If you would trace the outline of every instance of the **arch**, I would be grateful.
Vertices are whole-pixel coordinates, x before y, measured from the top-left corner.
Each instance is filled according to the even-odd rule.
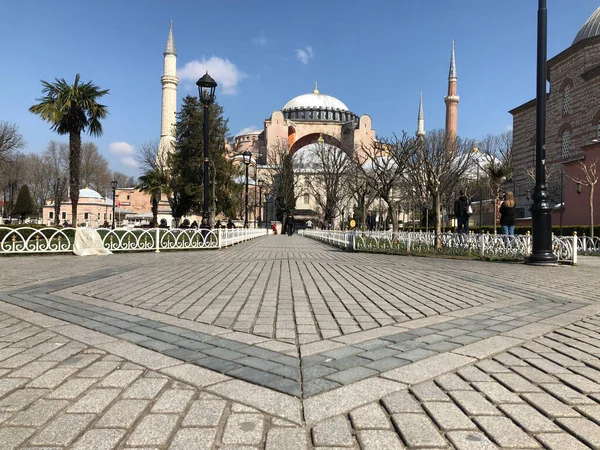
[[[295,127],[291,126],[288,126],[288,148],[292,148],[291,147],[295,140],[296,132]]]
[[[329,144],[339,148],[341,147],[340,141],[336,138],[332,136],[326,134],[316,133],[312,133],[304,136],[300,138],[296,141],[290,146],[290,154],[293,154],[301,148],[307,145],[317,142],[321,135],[326,144]]]

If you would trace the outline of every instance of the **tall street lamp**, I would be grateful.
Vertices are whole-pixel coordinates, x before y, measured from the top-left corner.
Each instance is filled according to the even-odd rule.
[[[254,201],[253,208],[254,224],[254,228],[257,228],[257,216],[256,212],[257,202],[257,178],[258,172],[257,174],[258,169],[257,165],[255,165],[254,176]]]
[[[112,228],[114,231],[115,227],[115,207],[116,189],[118,185],[118,183],[116,180],[112,180],[110,184],[111,184],[112,191],[113,195],[112,210]]]
[[[242,153],[243,159],[245,166],[245,214],[244,227],[248,229],[248,201],[249,195],[248,172],[252,156],[252,153],[247,150]]]
[[[262,194],[262,190],[264,182],[264,180],[262,179],[258,179],[257,184],[258,182],[259,190],[259,223],[262,222],[262,198],[263,200]]]
[[[209,203],[209,150],[208,146],[209,136],[209,108],[214,102],[217,83],[209,75],[207,71],[196,83],[199,93],[199,99],[203,107],[203,158],[203,210],[202,215],[204,222],[210,226]]]
[[[532,252],[527,261],[531,264],[544,265],[555,265],[557,261],[557,256],[553,254],[552,247],[551,220],[551,210],[548,200],[545,165],[546,101],[547,53],[547,17],[546,0],[539,0],[538,13],[537,56],[536,127],[536,183],[533,193],[533,204],[531,208],[532,216]]]

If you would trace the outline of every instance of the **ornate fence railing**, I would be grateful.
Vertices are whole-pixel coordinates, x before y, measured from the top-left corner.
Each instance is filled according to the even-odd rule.
[[[439,236],[440,242],[436,247],[436,237],[434,233],[412,232],[400,232],[394,233],[390,231],[379,232],[303,230],[302,234],[307,237],[319,240],[344,249],[359,251],[421,255],[428,254],[442,254],[456,256],[467,256],[485,259],[498,259],[517,260],[525,258],[531,253],[532,239],[530,235],[522,235],[508,236],[493,234],[469,234],[443,233]],[[600,238],[579,237],[575,234],[571,236],[553,236],[552,240],[553,250],[561,262],[577,263],[577,253],[600,253]]]
[[[210,249],[226,247],[258,237],[267,235],[268,231],[264,229],[248,229],[244,228],[228,229],[169,229],[154,228],[150,229],[97,229],[102,238],[105,248],[113,252],[128,251],[150,251],[196,249]],[[60,228],[46,227],[42,228],[24,227],[13,228],[0,226],[0,254],[55,253],[72,253],[75,234],[75,228]]]

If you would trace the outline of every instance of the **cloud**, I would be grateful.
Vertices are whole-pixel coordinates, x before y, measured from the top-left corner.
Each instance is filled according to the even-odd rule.
[[[124,141],[110,143],[108,147],[109,152],[119,157],[119,161],[125,166],[130,167],[138,167],[138,164],[133,156],[135,153],[135,147],[132,145]]]
[[[110,143],[108,149],[110,153],[117,155],[133,155],[135,152],[135,147],[128,143],[124,141],[120,141],[118,142],[114,142]]]
[[[249,126],[251,127],[246,127],[240,130],[235,136],[243,135],[244,134],[254,131],[258,131],[258,128],[257,128],[253,126]]]
[[[241,71],[228,59],[214,56],[207,59],[203,56],[201,60],[196,60],[186,63],[184,67],[176,72],[178,77],[185,81],[191,81],[195,82],[208,71],[210,75],[217,83],[223,94],[228,95],[233,95],[237,93],[237,86],[240,81],[247,77],[245,73]],[[184,83],[184,86],[188,85]]]
[[[296,54],[296,58],[302,63],[307,65],[310,59],[314,59],[314,54],[313,49],[311,46],[307,46],[302,49],[297,49],[295,50]]]
[[[133,157],[129,156],[125,156],[120,158],[120,162],[125,166],[130,167],[138,167],[138,163],[137,162]]]
[[[261,33],[261,36],[253,38],[252,42],[254,45],[261,46],[265,46],[267,43],[268,42],[265,36]]]

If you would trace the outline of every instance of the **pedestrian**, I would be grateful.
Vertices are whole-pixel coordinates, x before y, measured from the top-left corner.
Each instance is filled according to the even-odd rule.
[[[294,232],[294,217],[292,213],[293,212],[289,212],[286,218],[286,227],[288,236],[292,236],[292,235]]]
[[[223,226],[220,220],[216,220],[218,221],[215,224],[215,228],[218,229],[222,228]]]
[[[368,232],[369,231],[373,231],[376,225],[376,219],[374,215],[373,215],[371,211],[369,211],[367,215],[366,222]]]
[[[458,234],[469,234],[469,218],[472,213],[471,204],[470,200],[465,196],[464,190],[459,190],[459,196],[454,205],[454,213],[458,223]]]
[[[309,219],[306,223],[306,228],[309,230],[311,230],[313,226],[313,224],[311,220]]]
[[[196,220],[194,220],[191,225],[192,230],[193,229],[197,229],[198,228],[198,224]],[[202,220],[205,221],[205,219]]]
[[[514,236],[515,216],[515,205],[516,205],[514,193],[510,191],[506,193],[505,197],[500,206],[500,222],[502,234],[506,236]],[[505,238],[507,243],[513,239],[508,237]]]
[[[226,225],[227,229],[231,229],[236,228],[236,227],[231,218],[229,218],[227,223]]]

